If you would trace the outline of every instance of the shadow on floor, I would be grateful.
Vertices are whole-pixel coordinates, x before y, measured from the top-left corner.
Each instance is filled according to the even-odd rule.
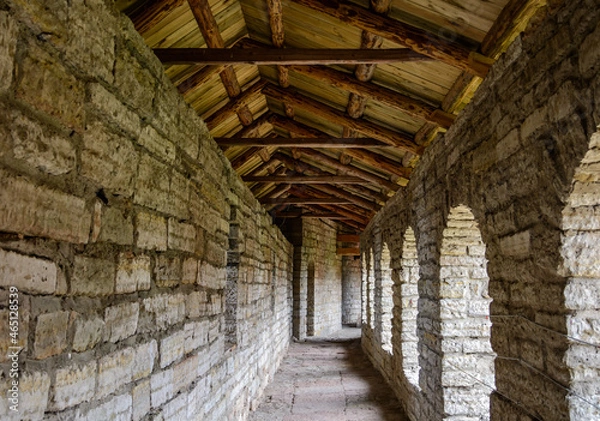
[[[267,388],[263,396],[263,402],[250,416],[250,421],[339,421],[404,421],[408,420],[393,393],[383,378],[371,364],[362,351],[359,338],[360,330],[349,331],[345,329],[329,338],[311,338],[305,342],[293,342],[273,381]]]

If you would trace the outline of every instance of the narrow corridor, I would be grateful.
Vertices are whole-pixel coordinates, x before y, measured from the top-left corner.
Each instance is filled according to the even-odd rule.
[[[301,343],[293,342],[273,381],[265,390],[262,402],[256,411],[250,413],[249,421],[408,421],[395,396],[382,377],[372,366],[362,351],[360,345],[360,329],[346,328],[329,338],[313,338]]]

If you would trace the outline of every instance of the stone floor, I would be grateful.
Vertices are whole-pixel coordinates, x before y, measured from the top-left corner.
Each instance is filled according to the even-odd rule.
[[[361,350],[360,343],[360,329],[346,328],[328,338],[312,338],[305,342],[293,342],[273,381],[266,389],[263,396],[264,400],[256,410],[250,413],[249,421],[408,421],[398,402],[380,374],[375,370]]]

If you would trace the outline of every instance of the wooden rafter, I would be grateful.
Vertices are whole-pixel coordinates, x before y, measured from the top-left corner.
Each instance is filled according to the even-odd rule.
[[[336,124],[349,127],[369,137],[372,137],[399,148],[420,155],[423,148],[416,144],[409,135],[388,129],[366,120],[355,120],[340,111],[290,89],[285,90],[269,83],[263,90],[263,93],[271,98],[282,102],[286,101],[294,106],[324,118]]]
[[[278,176],[271,175],[267,176],[243,176],[242,180],[246,182],[273,183],[280,184],[280,183],[297,184],[351,184],[364,183],[364,180],[358,177],[333,175],[329,176],[305,176],[301,175],[287,176]]]
[[[244,146],[248,147],[253,146],[270,146],[294,148],[328,148],[333,149],[356,148],[389,148],[392,146],[371,138],[336,138],[326,137],[314,138],[312,137],[274,138],[238,137],[226,138],[215,138],[215,141],[221,146]]]
[[[225,45],[214,17],[208,0],[187,0],[191,10],[198,24],[198,26],[209,49],[217,48],[224,49]],[[226,66],[220,73],[220,77],[227,93],[230,98],[236,98],[242,91],[232,66]],[[253,120],[252,114],[246,104],[235,111],[238,116],[241,123],[245,126],[250,125]]]
[[[343,216],[335,212],[314,212],[292,211],[285,211],[281,212],[274,212],[273,216],[277,218],[289,219],[290,218],[318,218],[331,219],[335,220],[337,219],[341,220],[346,219],[350,219],[346,216]]]
[[[336,237],[336,241],[341,242],[359,243],[360,241],[360,237],[359,235],[347,234],[338,234]]]
[[[353,204],[360,207],[377,212],[381,207],[380,205],[374,202],[362,198],[346,191],[342,189],[329,185],[313,185],[314,189],[327,194],[343,199],[349,200]]]
[[[407,48],[378,50],[350,49],[315,49],[293,48],[286,49],[268,48],[246,48],[240,49],[218,48],[154,48],[154,53],[163,63],[170,64],[236,65],[241,64],[264,65],[326,65],[372,63],[392,63],[429,60],[428,58]]]
[[[437,124],[442,127],[447,128],[454,122],[455,116],[427,103],[374,84],[358,80],[350,75],[340,71],[328,68],[312,66],[290,66],[290,70],[330,84],[365,98],[369,98],[417,118]]]
[[[235,114],[239,115],[239,111],[247,107],[250,102],[254,101],[266,85],[266,82],[262,80],[257,80],[253,85],[234,99],[226,104],[226,105],[212,114],[207,118],[205,120],[207,127],[211,130],[213,129],[228,119]]]
[[[341,206],[342,205],[319,205],[325,208],[334,211],[353,217],[357,221],[367,223],[370,218],[375,214],[375,211],[365,209],[352,204]],[[305,186],[291,186],[290,192],[295,196],[305,198],[326,198],[331,196],[318,190]],[[331,207],[335,206],[335,208]]]
[[[183,4],[184,0],[151,0],[144,2],[143,5],[131,11],[128,15],[137,31],[143,34],[148,30],[153,27],[172,11]]]
[[[274,153],[271,159],[283,163],[288,169],[305,175],[330,177],[332,174],[311,165],[288,156],[281,153]],[[345,186],[348,190],[353,191],[362,196],[373,200],[374,202],[383,203],[387,200],[387,196],[381,194],[363,186],[358,184],[354,184]]]
[[[275,204],[298,205],[323,204],[331,205],[332,204],[336,205],[343,204],[352,204],[352,202],[348,200],[335,197],[327,198],[305,198],[287,197],[285,198],[260,198],[259,201],[263,204]]]
[[[329,0],[325,2],[318,0],[291,0],[294,2],[338,19],[359,28],[405,46],[419,53],[482,77],[486,75],[492,63],[490,59],[456,42],[450,42],[436,35],[391,18],[379,15],[355,4],[340,0]]]
[[[411,169],[403,166],[399,163],[377,153],[366,150],[352,148],[344,150],[346,154],[350,156],[366,163],[374,167],[403,178],[408,179],[411,173]]]
[[[252,124],[243,128],[235,134],[236,137],[248,139],[253,138],[257,138],[265,127],[266,126],[270,126],[270,120],[272,116],[271,112],[267,112],[255,120],[254,120]],[[235,146],[265,146],[263,145],[245,145],[240,144]],[[266,141],[271,140],[268,138],[262,138]],[[233,146],[235,145],[226,145],[229,146]]]
[[[354,167],[350,165],[345,165],[333,158],[314,150],[306,149],[302,149],[298,151],[301,155],[314,161],[327,166],[348,175],[359,177],[374,184],[394,192],[399,189],[400,186],[374,174]]]

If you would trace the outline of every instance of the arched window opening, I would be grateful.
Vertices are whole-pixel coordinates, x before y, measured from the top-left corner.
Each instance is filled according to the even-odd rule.
[[[401,260],[401,269],[399,282],[395,286],[398,292],[395,296],[396,300],[394,311],[396,320],[400,320],[400,328],[402,369],[408,381],[413,385],[418,387],[419,381],[419,360],[417,326],[419,292],[418,289],[418,284],[420,273],[415,235],[413,229],[409,227],[406,231],[404,235]]]
[[[440,259],[440,309],[443,358],[442,367],[442,384],[444,388],[444,409],[446,417],[472,417],[482,420],[488,420],[490,415],[490,395],[495,388],[494,354],[490,343],[491,325],[489,317],[489,310],[491,299],[488,295],[487,261],[485,257],[485,247],[477,224],[471,211],[465,206],[459,206],[451,210],[443,236]]]
[[[564,294],[566,307],[569,312],[567,319],[567,330],[569,338],[569,348],[566,355],[566,361],[571,374],[571,380],[569,400],[570,418],[573,421],[600,419],[600,366],[594,362],[600,360],[600,132],[592,136],[591,146],[575,173],[572,189],[562,216],[562,240],[563,274],[568,278]]]
[[[391,276],[391,261],[389,249],[386,243],[383,243],[380,262],[380,285],[379,306],[380,316],[379,320],[380,324],[379,328],[381,339],[381,345],[384,350],[391,354],[393,353],[392,342],[392,338],[393,300],[393,290],[392,292],[393,282]]]

